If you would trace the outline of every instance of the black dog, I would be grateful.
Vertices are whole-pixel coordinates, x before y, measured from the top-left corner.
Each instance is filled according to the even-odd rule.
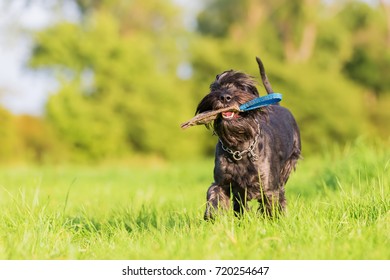
[[[216,148],[214,175],[214,182],[209,188],[207,194],[207,204],[204,216],[205,220],[212,219],[219,209],[229,209],[232,201],[235,214],[241,214],[246,209],[248,200],[256,199],[259,203],[259,210],[269,216],[283,211],[286,207],[285,190],[285,185],[289,177],[290,172],[294,169],[297,161],[300,157],[301,147],[299,130],[296,122],[289,110],[277,104],[246,112],[223,112],[215,119],[212,125],[214,131],[219,138]],[[203,98],[197,108],[197,113],[224,108],[237,104],[241,105],[259,96],[254,80],[251,76],[237,71],[230,70],[217,75],[215,80],[210,86],[210,93]],[[273,91],[268,81],[261,59],[256,58],[264,86],[269,94]]]

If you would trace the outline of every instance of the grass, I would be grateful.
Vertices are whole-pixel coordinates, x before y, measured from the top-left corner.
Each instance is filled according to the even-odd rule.
[[[309,158],[301,161],[287,186],[288,214],[276,220],[264,219],[251,210],[240,220],[230,213],[220,217],[213,223],[203,221],[205,193],[212,180],[212,160],[194,163],[120,167],[111,166],[97,167],[3,167],[0,172],[0,259],[390,259],[390,150],[357,143],[350,147],[326,157]]]

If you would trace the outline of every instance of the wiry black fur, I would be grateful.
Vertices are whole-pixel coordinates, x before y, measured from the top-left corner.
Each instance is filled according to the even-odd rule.
[[[220,140],[216,147],[214,174],[214,182],[209,188],[207,194],[207,204],[204,218],[208,219],[212,218],[218,209],[229,209],[232,196],[234,212],[243,213],[248,201],[255,199],[259,201],[259,210],[269,215],[273,214],[275,210],[284,210],[286,206],[285,191],[285,185],[300,156],[301,147],[299,129],[292,115],[289,110],[278,105],[272,105],[265,108],[239,113],[237,118],[225,119],[220,116],[215,120],[212,126]],[[234,105],[241,105],[259,96],[253,77],[240,72],[230,70],[217,75],[215,80],[210,86],[210,93],[203,98],[197,108],[196,112],[200,113],[211,110],[216,110]],[[244,154],[242,160],[235,160],[232,155],[223,149],[221,145],[234,151],[244,151],[252,144],[257,136],[257,143],[253,151],[258,158],[256,161],[250,153]]]

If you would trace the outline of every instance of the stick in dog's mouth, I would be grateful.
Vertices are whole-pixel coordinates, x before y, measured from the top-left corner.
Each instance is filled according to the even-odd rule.
[[[211,122],[217,118],[220,113],[222,117],[226,119],[231,119],[236,116],[238,116],[238,112],[240,112],[239,106],[235,105],[217,110],[208,111],[198,114],[186,122],[181,124],[181,129],[185,129],[192,126],[199,125],[207,124]]]

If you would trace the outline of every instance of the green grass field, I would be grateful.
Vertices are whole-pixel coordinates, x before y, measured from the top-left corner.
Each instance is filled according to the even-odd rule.
[[[349,148],[332,152],[326,157],[307,158],[302,160],[287,185],[288,213],[279,219],[271,220],[258,216],[254,210],[249,212],[240,220],[230,213],[220,217],[213,223],[203,221],[205,193],[212,180],[213,160],[193,163],[146,165],[90,167],[2,167],[0,173],[0,259],[390,259],[390,150],[357,143]]]

